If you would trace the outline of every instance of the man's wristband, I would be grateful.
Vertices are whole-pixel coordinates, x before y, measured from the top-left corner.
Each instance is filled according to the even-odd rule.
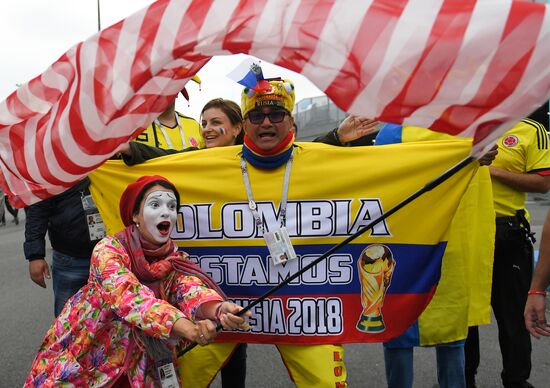
[[[528,291],[528,295],[541,295],[546,296],[547,294],[548,293],[544,290],[538,290],[532,289]]]
[[[338,134],[338,127],[334,129],[333,130],[333,135],[335,139],[336,143],[336,144],[340,145],[344,145],[343,144]]]

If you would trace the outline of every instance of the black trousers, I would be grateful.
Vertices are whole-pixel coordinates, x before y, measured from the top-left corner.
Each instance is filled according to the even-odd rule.
[[[226,365],[221,369],[222,384],[222,388],[245,388],[246,374],[247,345],[246,343],[240,343],[236,348]]]
[[[491,303],[497,323],[499,336],[499,343],[502,356],[503,368],[501,376],[504,387],[524,387],[531,370],[531,343],[530,336],[525,327],[523,313],[533,272],[533,247],[524,230],[518,224],[497,222],[497,230],[495,242],[495,257],[493,269],[493,277]],[[466,379],[469,383],[473,382],[479,363],[479,338],[476,327],[470,329],[465,347],[466,363]]]

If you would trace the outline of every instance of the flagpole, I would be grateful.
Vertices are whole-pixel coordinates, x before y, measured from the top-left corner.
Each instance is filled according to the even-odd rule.
[[[426,184],[420,189],[406,198],[389,210],[381,215],[377,218],[361,228],[355,233],[331,248],[318,258],[310,263],[294,274],[290,276],[258,298],[254,300],[235,315],[241,316],[268,297],[276,292],[326,258],[361,235],[411,202],[425,193],[435,188],[458,172],[475,159],[473,156],[468,156],[434,179]],[[184,349],[176,355],[180,357],[198,345],[195,341],[184,348]],[[222,330],[221,324],[217,324],[216,331]]]
[[[97,0],[97,20],[98,32],[101,31],[101,21],[100,4],[100,0]]]

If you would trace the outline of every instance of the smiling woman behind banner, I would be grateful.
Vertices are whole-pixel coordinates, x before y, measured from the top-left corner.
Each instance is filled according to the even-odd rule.
[[[178,252],[169,235],[176,222],[179,195],[172,183],[160,176],[144,176],[128,186],[120,198],[120,213],[126,229],[99,242],[93,252],[88,283],[70,299],[47,333],[35,359],[25,385],[37,387],[68,383],[78,386],[113,386],[117,387],[136,386],[179,386],[174,366],[175,356],[173,347],[181,338],[205,346],[216,337],[216,321],[226,329],[248,328],[245,319],[234,315],[243,308],[224,300],[224,294],[211,279],[190,261],[186,253]]]

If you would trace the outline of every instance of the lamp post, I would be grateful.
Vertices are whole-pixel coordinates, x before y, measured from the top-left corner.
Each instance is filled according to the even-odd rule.
[[[100,0],[97,0],[97,15],[98,31],[102,30],[101,29],[101,23],[100,6]]]

